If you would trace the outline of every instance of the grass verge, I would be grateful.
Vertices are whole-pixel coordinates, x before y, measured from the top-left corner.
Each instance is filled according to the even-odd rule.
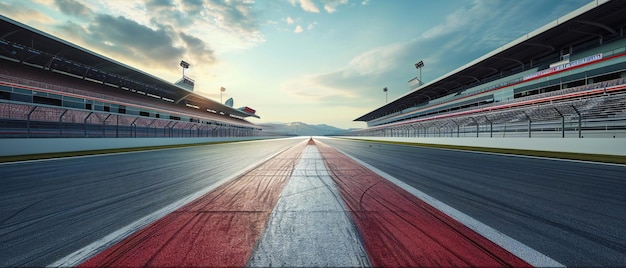
[[[553,158],[562,159],[577,160],[597,162],[621,164],[626,164],[626,156],[609,155],[576,153],[560,152],[529,150],[510,149],[481,147],[465,146],[449,145],[433,144],[408,142],[386,141],[349,138],[344,138],[344,139],[364,141],[381,143],[423,147],[460,150],[482,152],[496,153],[518,155]]]

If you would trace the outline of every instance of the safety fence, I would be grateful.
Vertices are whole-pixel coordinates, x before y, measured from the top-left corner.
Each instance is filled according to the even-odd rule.
[[[253,125],[238,125],[212,121],[185,121],[106,112],[85,110],[28,103],[19,103],[10,101],[0,100],[0,138],[75,138],[79,137],[92,138],[166,137],[241,137],[261,135],[261,129]]]
[[[443,116],[439,115],[386,126],[378,126],[355,131],[350,135],[363,136],[400,137],[562,137],[576,137],[580,138],[589,137],[626,137],[626,91],[613,93],[579,97],[562,100],[539,103],[517,107],[488,111],[480,111],[454,116]]]

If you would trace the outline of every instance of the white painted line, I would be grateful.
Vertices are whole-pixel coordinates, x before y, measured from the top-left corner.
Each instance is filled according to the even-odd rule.
[[[106,236],[101,238],[82,248],[48,265],[48,267],[74,267],[94,256],[98,253],[122,240],[135,232],[172,212],[220,186],[223,184],[236,178],[255,168],[264,162],[284,152],[284,150],[276,153],[251,165],[244,169],[239,173],[222,179],[215,183],[183,198],[144,217]]]
[[[508,251],[530,264],[536,267],[565,267],[564,265],[539,252],[487,225],[452,207],[407,184],[384,172],[348,154],[337,149],[340,152],[362,165],[414,195],[430,205],[463,224]]]
[[[269,218],[264,231],[246,267],[269,267],[273,266],[290,267],[367,267],[371,266],[357,230],[352,222],[341,196],[327,170],[316,146],[308,145],[281,194],[280,199]]]

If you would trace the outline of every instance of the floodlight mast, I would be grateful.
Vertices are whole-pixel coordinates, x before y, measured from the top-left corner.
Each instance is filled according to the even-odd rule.
[[[420,86],[423,85],[422,78],[422,72],[421,70],[423,66],[424,68],[424,64],[423,61],[418,61],[420,62],[415,63],[415,68],[419,70],[419,84]]]
[[[184,78],[185,76],[185,69],[188,69],[190,66],[191,65],[187,62],[183,60],[181,60],[180,65],[182,68],[182,73]]]

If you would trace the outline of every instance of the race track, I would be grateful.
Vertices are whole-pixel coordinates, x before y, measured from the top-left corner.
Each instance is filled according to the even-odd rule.
[[[253,266],[276,265],[276,261],[297,258],[271,255],[271,237],[291,237],[289,223],[305,224],[294,211],[308,211],[306,215],[324,215],[337,221],[346,221],[342,215],[349,215],[353,223],[346,225],[358,228],[362,235],[349,233],[348,237],[362,237],[370,261],[363,260],[363,253],[354,253],[356,257],[347,262],[359,265],[380,264],[372,249],[391,250],[365,235],[364,230],[371,233],[374,216],[361,223],[359,217],[383,212],[376,204],[396,200],[384,206],[393,212],[404,209],[413,217],[424,218],[406,208],[419,203],[387,181],[388,188],[348,186],[356,179],[341,174],[341,167],[346,160],[331,152],[336,149],[409,185],[566,266],[626,266],[626,256],[626,166],[478,153],[338,139],[320,138],[316,140],[321,156],[296,165],[300,152],[281,157],[290,148],[304,148],[305,138],[230,143],[162,150],[4,164],[0,165],[0,266],[44,266],[49,265],[149,215],[200,191],[204,191],[201,197],[185,206],[172,207],[171,215],[185,217],[187,212],[202,213],[209,211],[237,215],[244,213],[257,215],[250,224],[256,226],[246,247],[258,250],[252,259],[240,254],[238,262],[223,262],[229,265],[245,264]],[[131,253],[133,241],[153,241],[136,235],[167,229],[176,234],[176,219],[168,216],[110,249],[116,257],[115,261],[124,260],[114,251],[117,246]],[[463,226],[433,212],[425,205],[418,205],[452,228],[451,236],[462,232],[463,237],[477,237],[467,241],[482,248],[493,247]],[[273,178],[255,186],[260,181],[248,175],[232,180],[250,170],[259,178]],[[257,209],[256,196],[262,196],[270,205]],[[309,206],[334,197],[338,201],[327,206]],[[86,264],[100,265],[99,259],[107,259],[106,255],[99,255]],[[261,164],[270,165],[270,159],[281,160],[271,168],[262,168]],[[283,177],[293,169],[305,176]],[[232,189],[252,196],[240,198]],[[322,158],[331,175],[323,173]],[[308,193],[306,197],[292,195],[300,191]],[[372,178],[373,184],[380,185],[381,178]],[[427,233],[425,237],[439,241],[444,241]],[[383,229],[390,233],[399,224]],[[351,203],[349,195],[356,196],[357,203]],[[156,253],[152,253],[150,261],[158,260]],[[510,257],[509,264],[522,263]],[[494,248],[488,257],[502,250]],[[304,202],[307,206],[297,206],[297,200]],[[215,239],[204,239],[210,243],[217,243]],[[389,222],[380,222],[376,228],[385,225]],[[400,193],[399,197],[392,197],[392,192]],[[292,245],[305,245],[294,240]],[[393,203],[400,208],[389,208]],[[307,172],[306,166],[315,168]],[[297,171],[300,164],[304,170]]]

